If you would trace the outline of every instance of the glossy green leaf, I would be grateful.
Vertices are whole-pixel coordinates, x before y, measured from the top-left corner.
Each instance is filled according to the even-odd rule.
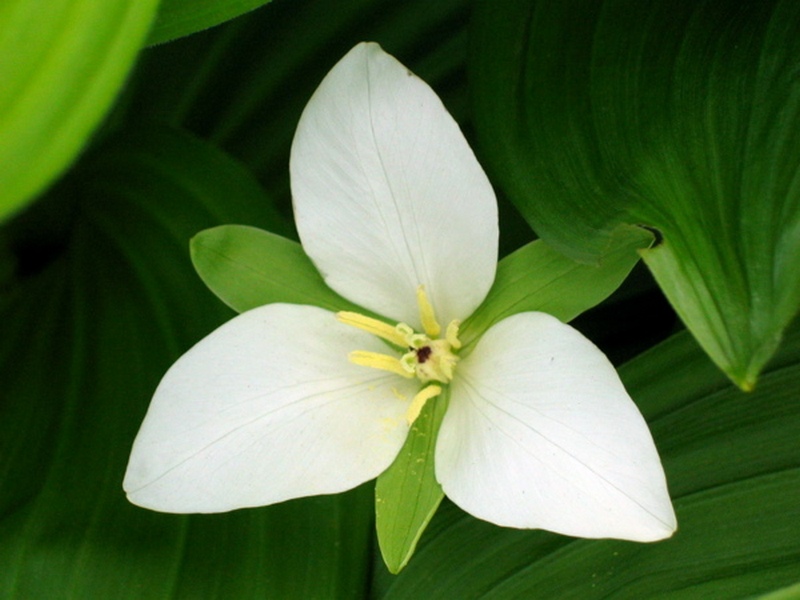
[[[304,252],[300,244],[272,233],[248,226],[227,225],[214,228],[200,233],[192,239],[191,246],[192,258],[195,268],[208,287],[233,309],[242,312],[268,303],[279,302],[316,305],[332,311],[347,310],[363,311],[334,292],[327,286],[316,268]]]
[[[621,227],[595,265],[579,263],[554,250],[541,240],[531,242],[500,261],[494,285],[483,304],[462,326],[461,336],[466,348],[493,324],[516,313],[528,311],[543,311],[567,322],[581,313],[598,304],[616,290],[638,261],[640,251],[652,243],[653,238],[649,231],[634,227]]]
[[[651,350],[620,369],[623,380],[648,422],[662,458],[678,518],[678,531],[672,539],[650,545],[610,540],[578,540],[541,531],[522,531],[500,528],[475,520],[445,501],[405,571],[395,578],[375,583],[384,589],[383,598],[520,598],[535,597],[591,600],[595,598],[663,598],[667,599],[748,598],[796,583],[800,541],[800,447],[796,442],[800,424],[800,406],[795,399],[800,380],[800,329],[794,327],[754,392],[746,395],[725,380],[686,332]]]
[[[714,0],[662,3],[610,0],[597,2],[508,0],[480,3],[473,22],[473,75],[476,127],[491,173],[541,237],[561,251],[584,261],[598,256],[619,223],[642,224],[660,231],[664,242],[642,255],[666,295],[710,358],[742,388],[751,389],[800,305],[800,93],[795,80],[800,64],[800,4],[791,0],[743,3],[736,0]]]
[[[31,263],[31,232],[37,236],[40,228],[15,227],[2,231],[20,257],[19,267],[0,295],[0,375],[3,381],[0,419],[0,597],[25,599],[96,598],[356,598],[364,588],[372,534],[373,504],[371,487],[362,487],[345,494],[300,500],[222,515],[184,516],[153,513],[129,504],[120,488],[130,447],[160,377],[180,354],[234,314],[213,296],[194,273],[189,256],[189,238],[197,231],[229,220],[272,227],[265,204],[251,201],[255,185],[240,168],[238,177],[230,178],[230,162],[214,147],[177,131],[147,129],[118,135],[92,154],[33,211],[53,207],[62,235],[36,263]],[[46,223],[45,213],[32,212],[37,224]]]
[[[447,387],[440,396],[428,401],[413,424],[405,443],[394,463],[377,478],[375,489],[376,526],[381,555],[390,572],[397,573],[403,569],[411,558],[422,534],[435,513],[444,495],[435,475],[434,457],[437,434],[448,405],[449,391]]]
[[[34,0],[5,0],[0,6],[0,160],[0,222],[34,198],[72,162],[110,107],[131,68],[155,14],[158,0]]]
[[[148,40],[148,44],[157,44],[204,30],[229,20],[267,4],[271,0],[163,0]]]

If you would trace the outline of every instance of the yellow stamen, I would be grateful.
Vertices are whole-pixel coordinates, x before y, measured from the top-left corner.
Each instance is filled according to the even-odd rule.
[[[415,375],[414,371],[409,371],[398,358],[391,356],[374,352],[364,351],[354,351],[348,354],[349,360],[355,364],[395,373],[407,378],[413,378]]]
[[[441,331],[441,328],[435,317],[434,310],[427,297],[423,284],[417,288],[417,298],[423,329],[428,336],[434,338],[438,337]]]
[[[401,348],[406,347],[407,343],[405,337],[402,332],[398,331],[397,326],[392,326],[383,322],[357,313],[346,311],[340,311],[336,316],[339,321],[345,324],[350,325],[379,337]]]
[[[442,388],[437,385],[431,385],[424,388],[415,395],[406,413],[406,418],[409,425],[413,424],[419,415],[426,402],[432,398],[441,394]]]
[[[459,329],[460,325],[460,321],[454,320],[449,323],[446,330],[446,334],[445,338],[452,348],[456,350],[460,349],[462,345],[458,337]]]

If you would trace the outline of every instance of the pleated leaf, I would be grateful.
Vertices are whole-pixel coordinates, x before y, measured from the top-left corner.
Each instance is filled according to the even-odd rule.
[[[642,224],[659,231],[664,240],[642,255],[670,302],[712,360],[742,389],[751,389],[800,305],[800,95],[796,75],[800,62],[800,5],[790,0],[744,3],[733,0],[713,0],[660,3],[612,0],[598,2],[506,0],[480,3],[473,22],[473,75],[476,126],[490,171],[540,236],[563,252],[581,260],[594,261],[619,223]]]

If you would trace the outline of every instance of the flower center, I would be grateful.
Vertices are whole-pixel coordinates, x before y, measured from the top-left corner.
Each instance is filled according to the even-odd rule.
[[[348,358],[351,362],[364,366],[392,372],[406,378],[417,378],[424,384],[435,382],[446,384],[451,381],[458,358],[455,352],[462,346],[458,337],[459,321],[455,320],[448,324],[444,337],[440,337],[442,329],[435,317],[433,309],[422,286],[417,289],[417,299],[424,333],[416,332],[406,323],[399,323],[393,326],[373,318],[352,312],[339,312],[336,317],[339,321],[366,331],[387,341],[399,349],[396,355],[392,355],[366,351],[355,351],[350,353]],[[442,390],[439,385],[432,384],[422,389],[411,402],[407,416],[409,423],[414,421],[427,400],[440,394]]]

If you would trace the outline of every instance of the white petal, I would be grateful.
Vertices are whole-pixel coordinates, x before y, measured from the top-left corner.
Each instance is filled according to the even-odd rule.
[[[347,352],[359,349],[381,351],[387,348],[376,338],[337,322],[333,314],[315,307],[272,304],[243,313],[202,340],[173,365],[159,385],[133,448],[123,486],[134,504],[166,512],[218,512],[244,507],[265,505],[296,497],[341,492],[378,476],[394,459],[408,434],[404,416],[407,406],[392,390],[411,398],[415,390],[408,380],[348,362]]]
[[[356,46],[331,70],[312,97],[299,122],[291,153],[291,177],[296,223],[304,247],[330,287],[352,301],[377,313],[419,327],[415,291],[423,283],[442,322],[469,316],[487,294],[495,275],[498,235],[496,198],[486,177],[458,127],[431,88],[373,42]]]
[[[573,536],[653,541],[670,536],[677,527],[661,464],[646,423],[605,356],[576,330],[543,313],[522,313],[501,321],[487,332],[471,354],[459,363],[452,389],[451,402],[443,422],[436,449],[436,472],[446,494],[463,509],[476,517],[504,526],[545,529]]]

